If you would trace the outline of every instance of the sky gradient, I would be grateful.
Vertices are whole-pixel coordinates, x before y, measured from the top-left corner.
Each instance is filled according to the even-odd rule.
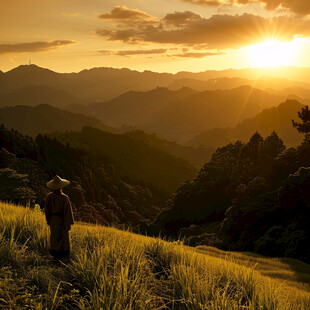
[[[88,1],[76,0],[12,0],[1,1],[0,20],[1,33],[0,42],[0,70],[7,71],[19,65],[30,62],[60,72],[74,72],[93,67],[126,67],[140,71],[147,70],[165,72],[218,70],[230,68],[239,68],[271,65],[310,66],[310,6],[307,0],[132,0],[117,1],[107,0],[92,0]],[[265,44],[255,48],[249,47],[270,40],[277,44]]]

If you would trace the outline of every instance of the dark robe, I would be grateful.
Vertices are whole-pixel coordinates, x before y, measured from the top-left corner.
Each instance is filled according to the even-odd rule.
[[[50,235],[50,251],[53,256],[58,258],[68,256],[70,252],[70,244],[69,231],[74,221],[72,209],[69,197],[61,192],[56,191],[50,193],[46,196],[45,207],[45,214],[47,223],[50,227],[51,234]]]

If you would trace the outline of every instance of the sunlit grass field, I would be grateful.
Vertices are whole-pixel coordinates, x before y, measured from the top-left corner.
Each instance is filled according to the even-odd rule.
[[[107,227],[77,223],[73,227],[71,232],[72,248],[71,260],[59,265],[53,264],[48,252],[49,232],[42,212],[38,209],[32,209],[0,203],[0,309],[178,309],[211,309],[215,310],[242,309],[301,309],[310,310],[310,266],[297,260],[264,258],[250,253],[241,253],[225,252],[209,247],[190,248],[178,242],[169,242]]]

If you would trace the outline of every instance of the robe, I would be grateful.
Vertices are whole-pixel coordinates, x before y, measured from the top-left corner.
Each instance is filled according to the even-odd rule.
[[[45,215],[47,223],[50,227],[50,250],[52,255],[61,257],[69,255],[70,249],[70,242],[69,231],[71,226],[74,222],[72,207],[70,202],[69,197],[61,192],[52,192],[47,194],[45,204]]]

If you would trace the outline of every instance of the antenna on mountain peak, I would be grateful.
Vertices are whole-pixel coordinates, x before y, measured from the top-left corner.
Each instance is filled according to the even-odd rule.
[[[29,58],[29,65],[31,65],[31,60]]]

